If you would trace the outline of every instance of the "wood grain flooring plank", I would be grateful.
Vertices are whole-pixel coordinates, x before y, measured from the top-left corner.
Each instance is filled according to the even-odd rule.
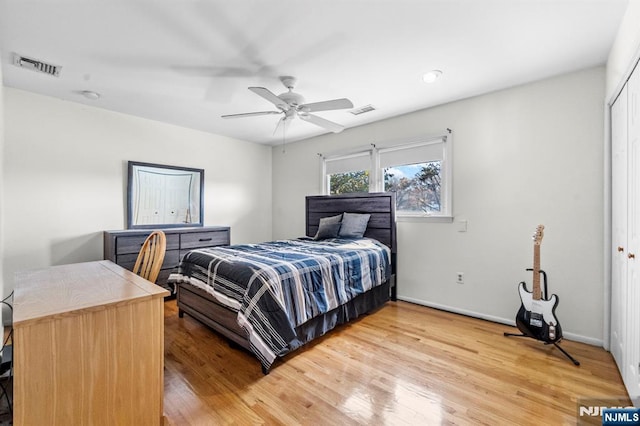
[[[511,327],[403,302],[390,302],[376,312],[344,326],[286,356],[275,364],[269,375],[263,376],[258,360],[245,351],[231,347],[225,339],[187,315],[178,319],[175,301],[166,301],[165,306],[165,425],[263,424],[268,425],[446,425],[529,425],[577,424],[578,403],[589,398],[615,398],[630,403],[612,356],[602,348],[565,340],[560,345],[582,363],[577,368],[554,347],[529,339],[503,337],[503,333],[516,331]]]

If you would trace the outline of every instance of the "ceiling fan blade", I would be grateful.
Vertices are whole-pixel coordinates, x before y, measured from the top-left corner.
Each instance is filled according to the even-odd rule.
[[[331,131],[331,132],[338,133],[344,130],[344,126],[341,125],[312,114],[300,114],[299,117],[303,120],[307,121],[324,128]]]
[[[261,111],[259,112],[255,112],[243,113],[233,114],[223,115],[220,117],[225,118],[238,118],[254,116],[267,115],[278,114],[282,114],[282,111]]]
[[[353,108],[353,104],[350,100],[345,98],[340,98],[342,99],[337,99],[319,102],[304,104],[300,106],[300,109],[307,112],[311,112],[333,110],[351,108]]]
[[[250,90],[260,96],[277,106],[280,109],[285,111],[289,109],[288,104],[273,93],[267,89],[263,87],[249,87],[249,91]]]

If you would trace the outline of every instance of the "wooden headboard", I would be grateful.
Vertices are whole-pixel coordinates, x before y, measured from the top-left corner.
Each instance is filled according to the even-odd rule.
[[[369,213],[371,216],[364,236],[376,239],[391,248],[392,254],[396,252],[395,193],[386,192],[384,193],[359,193],[324,196],[306,196],[306,236],[314,236],[318,229],[320,218],[337,215],[345,212],[354,213]]]

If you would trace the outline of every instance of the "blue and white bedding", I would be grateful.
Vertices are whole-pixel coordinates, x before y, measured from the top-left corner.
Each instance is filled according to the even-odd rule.
[[[389,248],[378,241],[369,238],[355,239],[334,238],[318,241],[308,239],[282,240],[265,243],[240,245],[195,250],[188,253],[182,261],[177,274],[172,274],[170,282],[185,282],[205,290],[216,298],[220,303],[238,311],[238,323],[247,333],[251,348],[266,369],[270,368],[276,357],[285,354],[300,344],[296,334],[296,327],[317,316],[328,312],[388,280],[391,273]]]

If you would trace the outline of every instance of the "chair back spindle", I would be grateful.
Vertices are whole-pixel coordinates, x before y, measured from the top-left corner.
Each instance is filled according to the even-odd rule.
[[[146,239],[142,246],[133,269],[133,272],[142,277],[154,283],[156,282],[158,276],[164,260],[166,248],[166,237],[163,231],[153,231]]]

